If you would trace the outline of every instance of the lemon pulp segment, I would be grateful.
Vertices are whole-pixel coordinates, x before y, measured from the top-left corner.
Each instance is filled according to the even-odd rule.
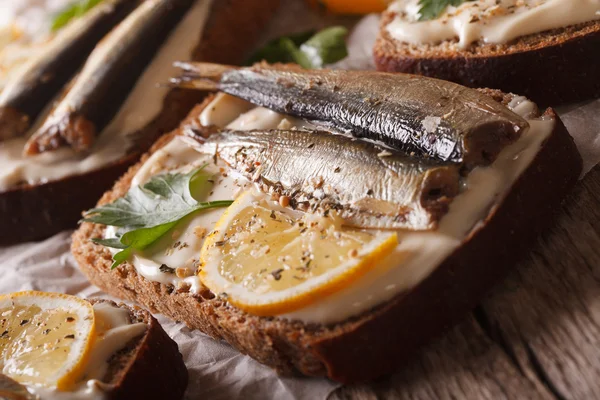
[[[356,281],[392,251],[397,243],[396,233],[390,232],[353,229],[342,226],[342,221],[332,213],[320,216],[298,213],[263,201],[259,204],[251,199],[252,194],[240,196],[225,213],[205,242],[201,254],[200,280],[214,292],[226,294],[230,302],[247,311],[260,315],[271,315],[293,311],[340,290]]]
[[[34,384],[63,389],[73,385],[82,371],[91,345],[94,329],[94,312],[91,304],[75,297],[50,293],[30,292],[22,292],[15,294],[0,296],[0,353],[3,373],[18,382],[24,384]]]

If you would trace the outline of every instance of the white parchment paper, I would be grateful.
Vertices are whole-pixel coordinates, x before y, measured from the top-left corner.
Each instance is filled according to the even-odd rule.
[[[216,341],[197,331],[191,331],[181,323],[176,323],[158,314],[157,318],[165,330],[178,344],[189,372],[189,382],[186,399],[298,399],[325,399],[338,385],[324,379],[292,378],[281,378],[269,368],[262,365],[251,358],[241,354],[226,343]],[[58,234],[42,242],[24,244],[0,249],[0,294],[24,290],[37,290],[72,294],[88,298],[98,297],[116,299],[106,295],[97,288],[89,284],[77,267],[69,249],[71,231]]]
[[[191,399],[203,398],[216,399],[325,399],[338,386],[334,383],[323,379],[279,378],[273,371],[250,358],[241,354],[225,343],[215,341],[199,332],[187,329],[183,324],[173,322],[161,316],[157,316],[166,331],[178,344],[189,371],[190,380],[186,398]],[[0,249],[0,294],[22,290],[37,290],[67,293],[88,297],[108,297],[95,287],[90,285],[79,271],[69,251],[70,232],[63,232],[42,242],[24,244]],[[586,172],[600,161],[600,99],[582,104],[560,108],[560,114],[577,144],[584,158]],[[371,15],[364,18],[354,29],[349,39],[350,56],[334,66],[339,68],[362,69],[373,69],[371,52],[378,28],[378,16]]]

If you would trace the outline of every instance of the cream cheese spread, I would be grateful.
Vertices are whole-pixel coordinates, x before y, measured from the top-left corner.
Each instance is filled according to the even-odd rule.
[[[505,43],[522,36],[600,19],[600,0],[487,0],[467,1],[457,6],[448,6],[442,15],[433,20],[419,21],[420,15],[419,0],[396,0],[388,9],[396,13],[393,21],[388,24],[386,28],[391,37],[399,41],[416,45],[425,44],[436,44],[446,41],[457,41],[459,48],[465,49],[475,41],[498,44]]]
[[[142,252],[134,253],[132,262],[139,274],[150,280],[173,286],[178,289],[197,292],[203,287],[195,275],[200,252],[204,239],[213,228],[226,208],[213,208],[192,214],[181,221],[172,232],[164,236]],[[185,142],[184,137],[177,137],[151,156],[133,178],[132,185],[141,185],[154,175],[168,171],[188,172],[203,165],[202,174],[207,175],[209,185],[201,189],[202,193],[193,193],[195,197],[203,201],[226,200],[234,200],[240,192],[249,187],[249,182],[242,177],[229,173],[224,173],[224,165],[219,162],[215,163],[212,156],[200,154]],[[115,227],[108,227],[104,237],[115,237]]]
[[[22,183],[39,184],[69,176],[87,173],[117,161],[125,155],[132,145],[132,135],[150,123],[160,112],[169,89],[158,85],[167,82],[174,72],[173,62],[177,60],[189,60],[206,24],[212,2],[208,0],[197,0],[164,43],[150,65],[141,76],[118,113],[100,135],[89,154],[78,154],[70,148],[64,148],[30,157],[23,157],[23,149],[28,137],[19,137],[0,143],[0,192]],[[35,131],[48,114],[45,112],[37,121],[30,133]]]
[[[337,293],[304,308],[279,317],[317,323],[333,323],[361,313],[392,298],[397,294],[417,285],[433,272],[463,241],[472,230],[477,229],[493,205],[501,201],[516,180],[533,160],[553,128],[556,121],[549,119],[531,119],[536,108],[533,103],[522,97],[516,97],[509,106],[515,112],[529,120],[530,127],[517,142],[504,149],[492,165],[473,170],[465,180],[463,191],[451,204],[449,213],[442,218],[438,230],[431,232],[398,231],[399,242],[393,253],[356,283]],[[210,231],[225,209],[216,209],[206,213],[200,213],[185,220],[177,226],[173,237],[165,236],[149,251],[135,255],[131,262],[140,274],[150,280],[170,284],[197,294],[203,287],[196,276],[173,273],[182,266],[189,273],[190,260],[196,260],[200,253],[205,233]],[[218,94],[198,118],[203,124],[240,129],[267,129],[284,125],[290,130],[298,121],[259,107],[254,108],[228,95]],[[206,162],[206,155],[196,154],[185,138],[179,136],[153,155],[138,172],[134,178],[135,183],[144,183],[151,175],[188,164]],[[212,199],[232,199],[251,184],[239,178],[232,177],[215,186]],[[172,250],[175,243],[181,243],[184,236],[186,245],[176,256]],[[110,228],[106,231],[105,237],[114,237],[114,230]],[[215,172],[221,170],[218,164],[213,167]],[[192,235],[196,229],[202,235]],[[236,117],[232,110],[242,113]],[[164,263],[170,268],[161,268]]]
[[[124,348],[131,340],[142,335],[149,327],[144,323],[132,323],[128,310],[116,306],[109,303],[102,302],[94,304],[94,310],[96,330],[96,337],[81,380],[73,390],[68,392],[60,391],[55,388],[48,388],[37,386],[28,387],[29,391],[43,399],[72,400],[88,400],[104,399],[108,386],[102,380],[108,370],[109,360],[113,354]]]

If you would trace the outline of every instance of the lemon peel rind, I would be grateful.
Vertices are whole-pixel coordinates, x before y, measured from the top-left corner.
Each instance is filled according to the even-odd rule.
[[[380,233],[380,238],[371,242],[359,252],[358,256],[319,276],[302,283],[294,287],[297,295],[280,296],[278,292],[260,295],[245,289],[228,281],[215,271],[210,276],[207,272],[208,261],[214,248],[214,244],[229,225],[232,219],[253,204],[248,204],[238,209],[234,207],[252,198],[252,194],[248,191],[239,196],[237,200],[226,210],[204,242],[201,251],[200,260],[203,267],[198,276],[202,283],[215,294],[226,293],[228,302],[237,307],[249,313],[259,316],[273,316],[293,312],[311,305],[346,288],[375,268],[377,263],[388,255],[392,253],[398,242],[397,234],[393,232]],[[264,301],[249,301],[249,298],[262,299]],[[350,262],[354,262],[354,266],[343,268]]]
[[[261,303],[244,301],[244,295],[236,295],[235,291],[223,289],[224,285],[212,280],[202,271],[199,276],[204,285],[215,293],[224,292],[228,295],[227,300],[233,305],[249,313],[259,316],[274,316],[293,312],[311,305],[346,288],[372,270],[378,262],[393,251],[397,244],[397,235],[393,232],[373,251],[366,255],[357,257],[358,262],[353,267],[346,269],[339,267],[330,271],[331,273],[321,275],[312,282],[308,281],[296,287],[301,294],[281,297],[277,300],[266,301]],[[335,274],[336,269],[344,269],[341,273]],[[309,288],[301,290],[305,283]],[[252,294],[252,297],[260,297],[261,295]],[[271,299],[278,298],[274,295],[270,295]],[[229,282],[223,279],[227,283]]]
[[[27,306],[38,306],[43,311],[53,310],[61,308],[69,310],[74,310],[83,320],[88,321],[90,328],[83,339],[83,345],[79,347],[70,347],[77,349],[77,354],[81,354],[77,362],[64,370],[62,366],[54,375],[50,377],[48,384],[55,385],[58,390],[66,391],[72,388],[77,382],[79,377],[83,374],[94,343],[95,325],[95,317],[92,305],[88,302],[78,297],[61,293],[57,293],[34,291],[21,291],[7,294],[0,295],[0,309],[11,307],[16,305]],[[49,305],[39,301],[41,299],[49,300]],[[74,303],[81,307],[72,307]],[[88,312],[80,312],[85,309]]]

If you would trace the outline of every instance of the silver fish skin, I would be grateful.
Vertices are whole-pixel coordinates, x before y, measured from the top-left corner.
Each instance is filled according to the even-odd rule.
[[[426,77],[404,74],[395,74],[370,71],[322,70],[305,70],[291,66],[259,64],[252,67],[242,68],[206,63],[177,63],[184,71],[182,76],[173,80],[174,84],[183,87],[210,90],[219,90],[275,111],[311,120],[322,121],[350,134],[379,141],[407,153],[413,152],[425,157],[465,164],[468,169],[478,165],[490,165],[505,146],[517,140],[528,125],[527,121],[493,99],[477,91],[454,83]]]
[[[310,211],[334,209],[339,211],[349,225],[366,228],[425,230],[435,229],[440,218],[448,211],[448,205],[459,192],[460,177],[459,166],[455,164],[415,159],[365,141],[321,131],[284,130],[246,131],[223,130],[204,139],[197,138],[199,151],[220,158],[231,167],[258,184],[265,192],[290,197],[292,207]]]
[[[31,155],[54,150],[62,146],[70,146],[77,152],[87,151],[92,145],[96,137],[115,115],[141,75],[165,40],[195,0],[145,0],[125,20],[109,33],[91,54],[81,72],[67,89],[64,97],[45,120],[40,129],[33,134],[26,145],[24,154]]]
[[[33,122],[47,105],[76,72],[99,41],[138,4],[138,0],[106,0],[89,10],[86,14],[74,21],[58,32],[55,38],[28,62],[23,67],[16,77],[9,82],[0,95],[0,141],[25,134]]]

